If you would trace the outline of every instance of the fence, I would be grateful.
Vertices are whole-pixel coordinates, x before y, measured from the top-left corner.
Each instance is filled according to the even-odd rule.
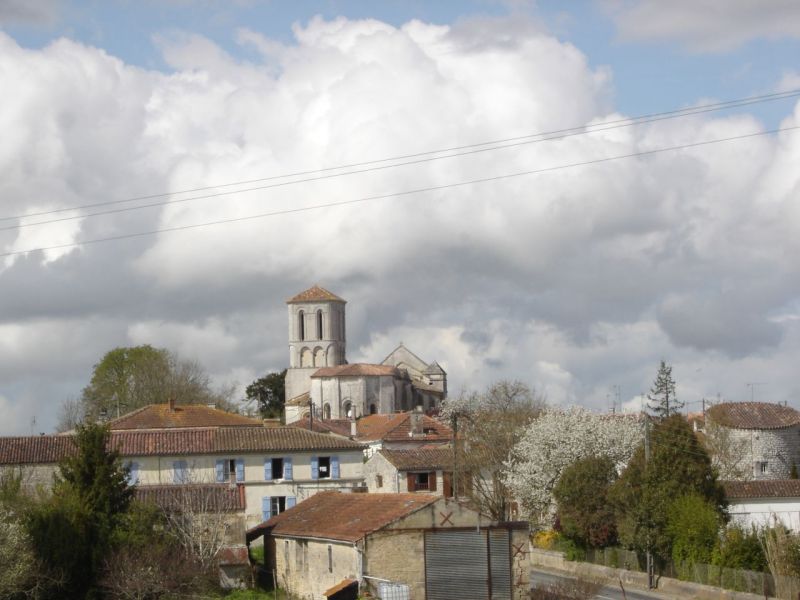
[[[750,593],[790,600],[794,600],[800,597],[800,579],[789,576],[774,577],[768,573],[722,567],[705,564],[686,564],[676,565],[669,563],[659,572],[663,576],[722,588],[735,591]],[[619,548],[609,548],[589,550],[586,555],[586,561],[608,567],[639,571],[645,571],[643,558],[634,552]]]

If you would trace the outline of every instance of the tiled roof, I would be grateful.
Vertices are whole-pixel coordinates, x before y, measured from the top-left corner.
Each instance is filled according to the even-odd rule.
[[[172,408],[167,404],[152,404],[139,409],[108,422],[111,430],[157,429],[164,428],[183,428],[235,426],[263,426],[262,420],[224,411],[204,405],[177,405]]]
[[[188,507],[195,511],[202,512],[233,512],[246,510],[244,490],[242,485],[216,484],[187,484],[185,485],[135,485],[135,498],[141,502],[155,504],[165,510],[182,509]]]
[[[310,302],[338,302],[345,303],[346,301],[329,291],[317,285],[315,285],[310,288],[302,292],[287,300],[287,304]]]
[[[359,363],[329,367],[323,367],[314,372],[310,377],[327,377],[350,376],[392,376],[400,378],[404,378],[405,374],[395,367],[390,365],[383,365]]]
[[[427,415],[420,415],[421,420],[419,429],[422,433],[411,435],[412,427],[411,418],[412,412],[405,412],[387,415],[371,415],[363,417],[357,421],[357,440],[362,441],[403,441],[416,440],[429,442],[434,441],[448,441],[452,439],[453,433],[449,427]]]
[[[743,481],[726,481],[722,482],[726,496],[729,500],[740,499],[771,498],[800,498],[800,480],[796,479],[791,479],[787,480],[765,480]]]
[[[237,452],[331,450],[359,450],[363,447],[356,442],[334,435],[317,433],[292,427],[257,428],[253,427],[174,429],[112,432],[110,444],[124,456],[182,456],[198,454],[213,454]],[[33,464],[56,463],[74,451],[72,436],[57,435],[22,437],[0,437],[0,464]]]
[[[429,470],[436,469],[448,469],[452,467],[453,450],[448,447],[440,447],[438,448],[426,448],[402,450],[396,450],[382,449],[379,453],[383,456],[400,471],[425,469]]]
[[[257,532],[271,529],[273,536],[307,537],[339,540],[354,543],[370,533],[380,529],[393,522],[437,501],[437,496],[421,494],[370,494],[327,492],[319,492],[295,506],[261,524],[248,532],[248,537]]]
[[[240,544],[239,546],[225,546],[219,549],[216,556],[219,565],[250,565],[248,547]]]
[[[706,412],[707,419],[719,425],[737,429],[780,429],[800,424],[800,413],[793,408],[778,404],[754,402],[729,402],[715,405],[709,408]]]
[[[313,431],[323,433],[331,433],[349,438],[351,431],[351,421],[348,419],[328,419],[324,420],[315,418],[312,425],[308,417],[305,417],[292,423],[290,426],[308,430],[313,426]]]

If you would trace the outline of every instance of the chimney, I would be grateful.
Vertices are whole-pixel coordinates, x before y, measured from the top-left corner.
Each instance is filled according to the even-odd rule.
[[[357,437],[357,424],[355,420],[351,420],[350,427],[350,437],[353,438]]]
[[[423,433],[422,428],[422,422],[423,414],[421,405],[417,405],[413,411],[410,416],[410,430],[412,435],[418,435]]]

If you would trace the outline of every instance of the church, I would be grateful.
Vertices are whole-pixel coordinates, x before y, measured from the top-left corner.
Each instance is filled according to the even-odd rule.
[[[310,414],[315,418],[354,420],[369,414],[388,414],[420,408],[427,413],[437,413],[447,393],[446,373],[436,361],[428,363],[401,344],[380,363],[348,363],[346,356],[346,337],[345,300],[325,289],[316,285],[288,299],[289,366],[286,373],[286,424],[292,423]]]

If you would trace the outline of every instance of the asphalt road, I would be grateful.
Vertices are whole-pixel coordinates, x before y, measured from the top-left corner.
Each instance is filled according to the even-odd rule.
[[[626,587],[624,595],[618,584],[617,586],[606,586],[600,589],[595,598],[602,600],[663,600],[670,596],[653,592],[648,592],[636,589],[631,589]],[[543,583],[549,583],[561,581],[568,581],[573,578],[565,575],[549,572],[537,570],[531,570],[531,586]]]

